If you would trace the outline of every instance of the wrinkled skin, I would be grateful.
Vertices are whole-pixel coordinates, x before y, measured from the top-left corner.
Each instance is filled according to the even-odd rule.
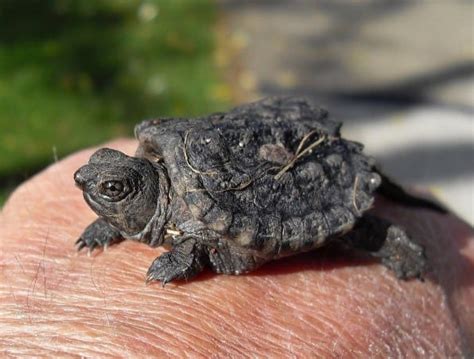
[[[142,284],[143,273],[161,249],[154,249],[133,241],[109,248],[106,255],[88,257],[78,256],[70,244],[95,217],[71,182],[72,173],[88,159],[95,150],[87,150],[60,161],[18,188],[6,204],[0,216],[0,352],[2,357],[34,356],[135,357],[230,357],[254,356],[267,357],[422,357],[447,358],[472,357],[474,338],[474,236],[472,228],[452,215],[440,215],[432,211],[404,207],[388,201],[377,201],[378,215],[404,226],[422,242],[434,266],[424,281],[399,281],[384,267],[369,260],[362,261],[327,250],[304,254],[268,264],[253,274],[236,277],[214,275],[209,270],[190,283],[168,284],[166,291]],[[138,143],[126,140],[105,145],[132,155]]]

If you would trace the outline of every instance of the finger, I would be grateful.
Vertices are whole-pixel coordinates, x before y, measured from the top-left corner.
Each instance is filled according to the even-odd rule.
[[[418,355],[422,352],[428,356],[458,353],[462,345],[458,325],[446,301],[443,287],[434,281],[424,283],[399,281],[378,264],[346,259],[324,250],[273,262],[253,274],[244,276],[217,276],[209,272],[188,283],[168,284],[165,289],[142,285],[147,267],[160,252],[136,242],[125,242],[95,259],[75,256],[70,244],[95,217],[72,184],[72,173],[92,154],[91,150],[61,161],[24,185],[11,198],[2,216],[0,235],[2,253],[0,291],[1,311],[0,346],[23,353],[38,353],[38,348],[55,353],[58,340],[66,352],[79,355],[116,354],[131,356],[150,355],[220,355],[235,356],[250,352],[263,356],[282,356],[293,353],[303,356],[349,356],[355,353],[370,353],[381,356]],[[445,232],[453,231],[454,224],[436,218],[439,224],[433,233],[424,234],[427,243],[430,238],[437,243]],[[416,224],[423,220],[429,228],[434,219],[423,216],[416,219],[413,211],[408,218],[402,218],[405,224],[416,230]],[[119,143],[131,151],[136,144],[132,141]],[[470,302],[472,308],[472,295],[462,298]],[[449,262],[451,268],[458,264]]]

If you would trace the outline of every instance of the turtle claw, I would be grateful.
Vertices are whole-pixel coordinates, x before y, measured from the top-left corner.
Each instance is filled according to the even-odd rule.
[[[78,251],[80,251],[87,246],[88,250],[88,256],[91,256],[92,252],[97,248],[104,248],[104,251],[109,245],[124,239],[120,235],[119,231],[111,227],[102,219],[98,219],[86,228],[86,229],[82,234],[79,239],[76,240],[75,245]]]
[[[83,248],[87,246],[86,242],[81,238],[79,238],[75,243],[75,244],[77,248],[76,248],[78,252],[82,250]]]
[[[160,281],[161,283],[161,285],[164,289],[165,285],[170,281],[168,281],[165,279],[161,279],[157,277],[155,273],[152,273],[149,271],[145,280],[145,285],[147,286],[151,283],[155,281]]]
[[[169,252],[163,255],[155,260],[148,270],[145,282],[147,285],[154,281],[160,281],[163,287],[169,282],[174,279],[178,277],[177,273],[170,267],[170,261],[166,260],[170,257]]]
[[[75,244],[76,248],[79,253],[83,248],[87,247],[88,248],[87,255],[90,256],[94,249],[103,245],[96,239],[94,239],[90,241],[81,237],[75,242]]]

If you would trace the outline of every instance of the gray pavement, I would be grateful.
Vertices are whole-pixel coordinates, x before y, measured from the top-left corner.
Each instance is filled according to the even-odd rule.
[[[334,118],[345,122],[344,135],[365,144],[368,152],[378,158],[386,172],[406,185],[429,188],[446,204],[470,223],[474,225],[474,24],[474,6],[472,1],[409,1],[383,0],[339,1],[281,0],[265,1],[221,0],[220,4],[227,20],[228,33],[225,37],[239,49],[240,73],[235,83],[246,100],[274,94],[304,95],[328,109]]]

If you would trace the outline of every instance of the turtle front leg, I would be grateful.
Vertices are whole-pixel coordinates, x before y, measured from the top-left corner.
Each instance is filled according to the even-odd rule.
[[[352,232],[343,237],[345,246],[346,245],[368,253],[372,256],[380,259],[383,265],[392,270],[398,278],[402,279],[421,278],[426,270],[427,265],[423,247],[412,241],[403,229],[381,218],[368,215],[360,219],[354,228]]]
[[[163,286],[170,281],[182,279],[188,280],[202,271],[205,265],[205,254],[203,249],[196,238],[180,238],[178,243],[173,245],[173,247],[170,251],[163,254],[154,260],[147,273],[146,283],[157,280],[161,282]]]
[[[112,227],[103,219],[99,218],[89,225],[84,231],[81,235],[79,239],[75,242],[78,252],[85,247],[89,248],[88,249],[89,254],[97,247],[102,247],[106,248],[111,244],[120,242],[124,240],[119,231]]]

